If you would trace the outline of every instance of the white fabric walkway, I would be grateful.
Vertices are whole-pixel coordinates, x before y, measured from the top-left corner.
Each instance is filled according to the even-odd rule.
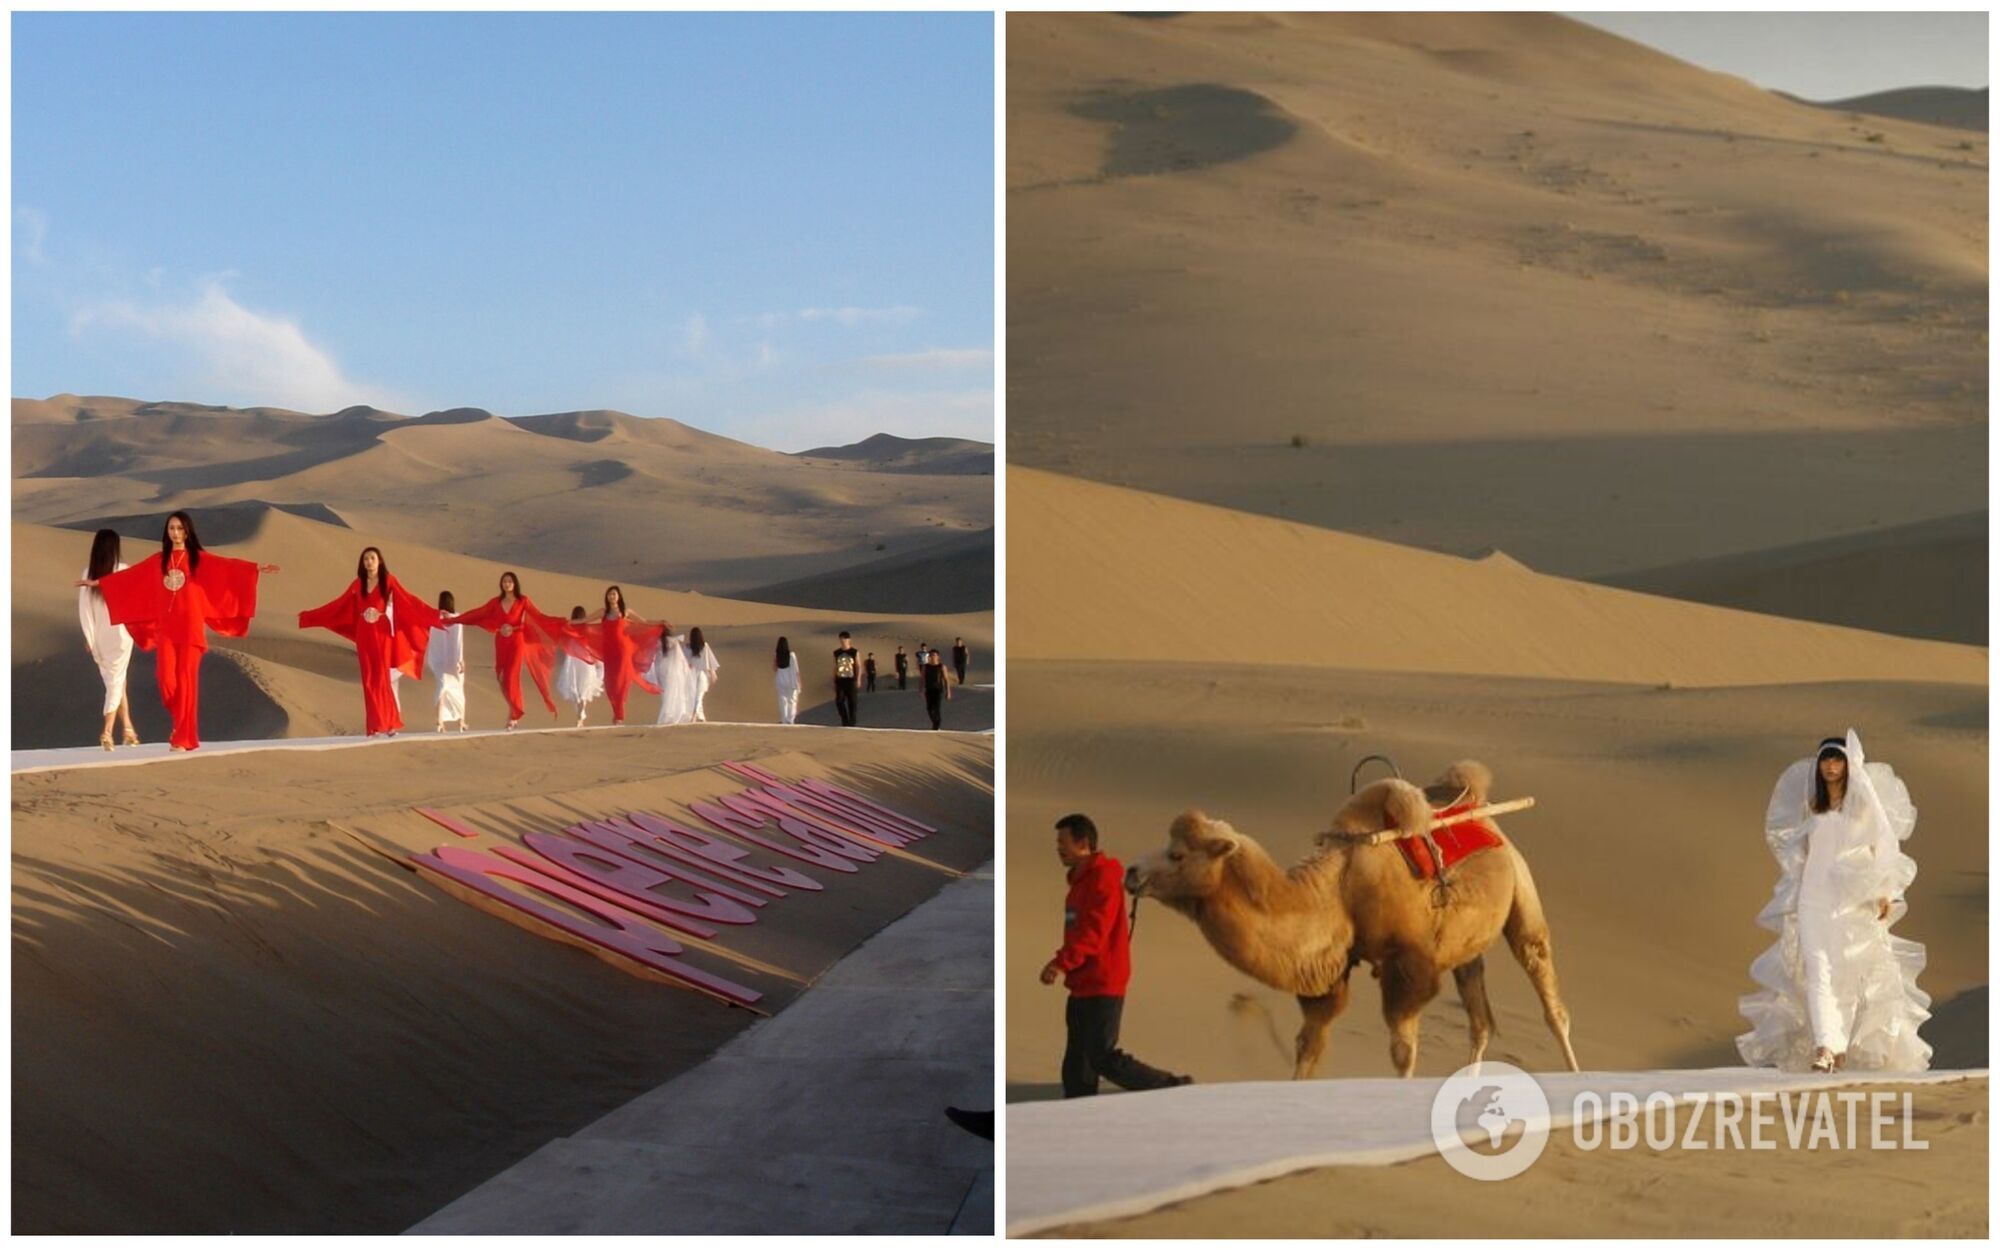
[[[1080,1222],[1138,1215],[1167,1204],[1311,1168],[1392,1164],[1436,1153],[1430,1132],[1430,1110],[1445,1077],[1200,1084],[1139,1094],[1113,1093],[1077,1100],[1010,1104],[1006,1110],[1007,1236],[1020,1236]],[[1695,1093],[1750,1093],[1883,1084],[1944,1083],[1986,1076],[1986,1070],[1897,1073],[1784,1074],[1769,1069],[1719,1068],[1630,1072],[1534,1073],[1549,1099],[1552,1130],[1567,1128],[1574,1099],[1582,1091],[1674,1094],[1682,1102]]]

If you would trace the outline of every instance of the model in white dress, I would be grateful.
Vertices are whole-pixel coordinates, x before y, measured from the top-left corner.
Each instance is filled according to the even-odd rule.
[[[661,689],[661,704],[655,725],[677,725],[691,722],[694,718],[694,679],[685,637],[668,634],[663,636],[659,653],[649,674],[650,680]]]
[[[780,723],[788,725],[795,724],[801,683],[796,652],[791,652],[781,638],[780,647],[784,650],[783,661],[780,665],[774,656],[775,683],[779,706]]]
[[[436,709],[437,731],[444,732],[446,725],[455,723],[462,733],[467,727],[465,710],[463,625],[443,625],[430,632],[426,651],[425,666],[437,679]]]
[[[1927,1070],[1933,1048],[1919,1036],[1919,1026],[1929,1018],[1930,997],[1915,983],[1927,960],[1923,945],[1890,932],[1907,910],[1903,894],[1917,872],[1914,862],[1900,847],[1914,829],[1917,812],[1903,783],[1887,764],[1866,762],[1858,736],[1850,729],[1845,739],[1828,739],[1818,756],[1796,761],[1781,775],[1766,813],[1766,839],[1780,866],[1780,881],[1756,923],[1779,936],[1752,964],[1750,973],[1760,989],[1740,999],[1740,1011],[1753,1027],[1736,1040],[1745,1063],[1791,1071],[1845,1069],[1918,1071]],[[1829,754],[1845,758],[1847,787],[1841,801],[1824,812],[1812,811],[1816,775]]]
[[[714,683],[719,670],[719,662],[716,657],[715,648],[703,639],[698,655],[694,653],[692,641],[700,633],[698,629],[690,632],[691,641],[689,659],[692,676],[692,719],[697,722],[705,722],[704,698]]]
[[[111,624],[102,593],[94,587],[80,586],[79,591],[79,617],[87,648],[98,669],[103,686],[102,714],[104,721],[100,743],[109,750],[114,717],[122,716],[126,745],[138,745],[126,697],[126,682],[134,643],[124,626]],[[117,563],[117,571],[128,567],[122,560]],[[89,580],[87,568],[78,580]]]
[[[553,683],[558,697],[576,708],[579,728],[587,721],[587,705],[604,694],[604,668],[601,662],[591,662],[563,652],[559,657]]]

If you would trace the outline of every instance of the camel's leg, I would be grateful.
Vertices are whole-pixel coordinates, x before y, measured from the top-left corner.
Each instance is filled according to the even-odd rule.
[[[1549,936],[1545,928],[1529,929],[1525,926],[1516,926],[1511,916],[1507,928],[1507,937],[1517,959],[1527,974],[1542,1004],[1546,1023],[1559,1043],[1570,1071],[1580,1070],[1570,1039],[1570,1017],[1560,995]]]
[[[1470,1038],[1470,1065],[1481,1061],[1495,1027],[1491,1006],[1487,996],[1482,955],[1453,970],[1461,998],[1467,1012]]]
[[[1525,861],[1516,850],[1514,854],[1515,892],[1511,909],[1504,926],[1505,935],[1516,958],[1527,974],[1543,1006],[1545,1020],[1562,1048],[1569,1071],[1580,1071],[1570,1039],[1570,1016],[1561,998],[1553,960],[1550,934],[1534,883]]]
[[[1322,1057],[1331,1023],[1346,1005],[1350,981],[1344,974],[1330,993],[1317,997],[1298,996],[1298,1001],[1303,1013],[1303,1020],[1297,1037],[1294,1079],[1306,1079],[1311,1077]]]
[[[1391,1032],[1391,1056],[1400,1077],[1414,1076],[1418,1047],[1420,1018],[1423,1008],[1438,993],[1440,974],[1423,953],[1404,950],[1388,960],[1381,970],[1384,1015]]]

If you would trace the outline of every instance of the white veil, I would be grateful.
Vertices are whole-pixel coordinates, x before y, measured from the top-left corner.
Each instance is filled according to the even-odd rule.
[[[1866,762],[1857,734],[1850,728],[1844,745],[1848,763],[1847,842],[1835,851],[1826,906],[1832,912],[1801,932],[1799,903],[1813,815],[1810,806],[1817,755],[1793,762],[1780,776],[1767,809],[1764,836],[1779,865],[1779,882],[1755,922],[1778,939],[1751,963],[1751,976],[1760,989],[1739,999],[1739,1010],[1753,1027],[1735,1039],[1745,1063],[1795,1072],[1808,1070],[1815,1044],[1805,991],[1803,940],[1821,941],[1832,950],[1833,990],[1842,1002],[1857,1003],[1844,1066],[1850,1069],[1916,1071],[1927,1070],[1933,1048],[1919,1037],[1918,1028],[1929,1016],[1930,997],[1915,984],[1927,958],[1922,945],[1889,932],[1907,911],[1903,895],[1916,873],[1916,864],[1900,847],[1913,831],[1917,814],[1904,784],[1887,764]],[[1877,919],[1880,899],[1891,901],[1887,920]]]
[[[694,712],[694,677],[684,642],[680,637],[667,634],[662,639],[659,654],[654,664],[651,679],[661,690],[661,703],[656,725],[674,725],[692,722]]]

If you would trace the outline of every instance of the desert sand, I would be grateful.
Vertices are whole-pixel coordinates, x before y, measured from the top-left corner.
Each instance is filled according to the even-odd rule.
[[[13,748],[94,745],[100,682],[78,632],[75,586],[97,525],[119,530],[128,562],[156,553],[165,512],[189,509],[209,550],[269,564],[248,638],[215,639],[202,673],[203,741],[291,740],[298,746],[19,774],[13,778],[14,1229],[25,1232],[399,1232],[545,1144],[698,1064],[757,1015],[488,914],[411,860],[445,843],[489,851],[585,819],[641,810],[688,821],[688,804],[744,789],[723,762],[753,760],[788,780],[827,778],[939,826],[939,832],[813,894],[795,891],[741,926],[684,941],[692,966],[756,991],[758,1012],[782,1011],[844,954],[993,852],[992,448],[959,440],[877,439],[790,457],[664,421],[594,411],[508,419],[472,409],[405,417],[362,408],[326,415],[64,396],[14,402]],[[434,680],[402,683],[403,737],[359,745],[363,713],[353,646],[326,630],[298,630],[295,614],[343,591],[366,544],[414,594],[453,590],[462,611],[489,599],[507,568],[545,611],[597,610],[611,581],[644,619],[702,628],[722,663],[703,726],[650,729],[659,698],[635,689],[623,730],[600,698],[580,733],[529,695],[524,733],[432,739]],[[833,723],[831,653],[842,628],[879,660],[885,689],[861,698],[864,727],[927,729],[919,690],[893,690],[894,649],[967,637],[975,671],[946,709],[947,734],[857,733],[818,727]],[[466,689],[474,729],[505,724],[489,633],[467,630]],[[149,653],[139,652],[127,684],[140,732],[155,753],[168,732]],[[784,634],[802,661],[801,726],[779,729],[770,657]],[[480,833],[463,843],[415,807],[436,808]],[[801,596],[732,597],[779,582]]]
[[[527,1154],[696,1064],[757,1017],[685,988],[647,979],[471,907],[410,870],[407,857],[448,843],[485,850],[585,818],[638,810],[686,820],[687,804],[744,788],[717,763],[747,759],[788,780],[824,777],[937,826],[940,831],[808,893],[773,900],[752,926],[685,942],[694,965],[762,992],[759,1009],[780,1012],[845,952],[992,853],[992,739],[983,737],[710,726],[387,742],[348,750],[254,753],[15,777],[13,787],[13,1229],[18,1232],[399,1232]],[[482,833],[464,843],[411,809],[434,806]],[[751,847],[758,866],[791,862]]]
[[[1987,138],[1982,132],[1804,104],[1551,14],[1013,15],[1008,22],[1009,461],[1464,556],[1496,549],[1541,572],[1591,579],[1652,570],[1967,517],[1983,533],[1986,507]],[[1905,571],[1926,604],[1985,581],[1983,537]],[[1906,618],[1901,633],[1967,641],[1964,613]],[[1672,594],[1738,604],[1730,584],[1678,579]],[[1860,579],[1875,566],[1865,553],[1829,571]],[[1790,615],[1818,615],[1827,598],[1804,596]]]
[[[1009,469],[1010,549],[1040,553],[1010,565],[1007,854],[1008,1098],[1058,1097],[1062,994],[1032,981],[1060,940],[1063,876],[1052,849],[1052,822],[1072,810],[1094,817],[1110,854],[1125,861],[1160,848],[1177,813],[1198,806],[1262,841],[1283,864],[1301,857],[1344,797],[1362,757],[1383,752],[1419,781],[1468,756],[1494,768],[1496,798],[1535,796],[1539,806],[1500,822],[1536,872],[1580,1063],[1591,1070],[1730,1066],[1750,961],[1770,940],[1753,922],[1777,875],[1762,836],[1762,815],[1777,774],[1826,735],[1857,726],[1869,752],[1903,775],[1922,814],[1908,849],[1920,867],[1899,932],[1927,946],[1935,1068],[1986,1066],[1987,770],[1985,650],[1684,602],[1547,576],[1503,558],[1470,560],[1030,470]],[[1210,1082],[1286,1077],[1297,1005],[1224,965],[1183,917],[1140,903],[1122,1044],[1144,1060]],[[1502,947],[1487,960],[1498,1031],[1489,1055],[1535,1071],[1561,1064],[1525,976]],[[1322,1077],[1383,1076],[1392,1072],[1376,988],[1363,977],[1334,1031]],[[1465,1062],[1465,1015],[1449,985],[1424,1014],[1418,1074],[1444,1075]],[[1257,1229],[1321,1234],[1325,1207],[1282,1188]],[[1228,1235],[1236,1215],[1091,1230]],[[1373,1203],[1349,1212],[1356,1228],[1437,1231]],[[1793,1230],[1822,1233],[1849,1227],[1808,1197]],[[1595,1185],[1588,1158],[1539,1184]],[[1563,1227],[1605,1233],[1593,1198]],[[1508,1233],[1554,1232],[1550,1215],[1504,1224]],[[1689,1185],[1738,1183],[1706,1172]]]

